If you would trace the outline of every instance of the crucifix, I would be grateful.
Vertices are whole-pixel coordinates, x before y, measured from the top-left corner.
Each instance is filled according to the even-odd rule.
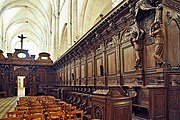
[[[21,42],[20,40],[21,44],[21,51],[23,48],[23,39],[27,38],[28,37],[24,37],[22,33],[20,37],[19,35],[18,38],[21,38]]]

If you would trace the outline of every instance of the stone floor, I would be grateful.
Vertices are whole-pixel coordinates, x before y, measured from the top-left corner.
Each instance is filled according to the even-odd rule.
[[[15,107],[17,103],[18,97],[9,97],[5,98],[0,98],[0,118],[2,118],[6,117],[6,112],[10,111],[14,111],[15,109]]]

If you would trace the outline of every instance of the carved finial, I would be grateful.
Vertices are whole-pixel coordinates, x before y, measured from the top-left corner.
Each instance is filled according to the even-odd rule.
[[[97,32],[95,32],[95,35],[96,39],[100,39],[101,38],[101,34]]]
[[[108,20],[109,26],[109,27],[113,29],[114,27],[115,29],[116,25],[112,20]]]

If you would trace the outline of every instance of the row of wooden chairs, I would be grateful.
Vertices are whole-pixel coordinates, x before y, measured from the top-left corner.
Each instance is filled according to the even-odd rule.
[[[25,119],[30,120],[39,118],[41,120],[49,119],[50,120],[54,119],[63,120],[83,120],[83,118],[84,112],[81,110],[77,110],[76,106],[72,106],[72,105],[60,100],[61,99],[55,99],[54,97],[46,96],[42,96],[38,97],[34,96],[29,96],[27,97],[23,97],[19,99],[17,106],[13,112],[7,112],[7,118],[5,118],[3,119],[10,120],[21,120]]]

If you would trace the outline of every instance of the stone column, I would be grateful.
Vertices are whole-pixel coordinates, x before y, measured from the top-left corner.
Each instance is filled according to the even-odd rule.
[[[78,9],[77,6],[78,8],[77,3],[78,1],[77,0],[73,0],[73,11],[72,9],[73,17],[72,27],[73,25],[72,29],[73,33],[72,31],[73,38],[72,36],[72,43],[75,43],[78,39],[79,35],[78,37],[78,12],[77,14]]]
[[[69,5],[68,9],[69,7],[69,12],[68,17],[69,15],[68,26],[68,40],[67,38],[68,42],[67,49],[71,47],[72,45],[72,0],[69,0]]]

